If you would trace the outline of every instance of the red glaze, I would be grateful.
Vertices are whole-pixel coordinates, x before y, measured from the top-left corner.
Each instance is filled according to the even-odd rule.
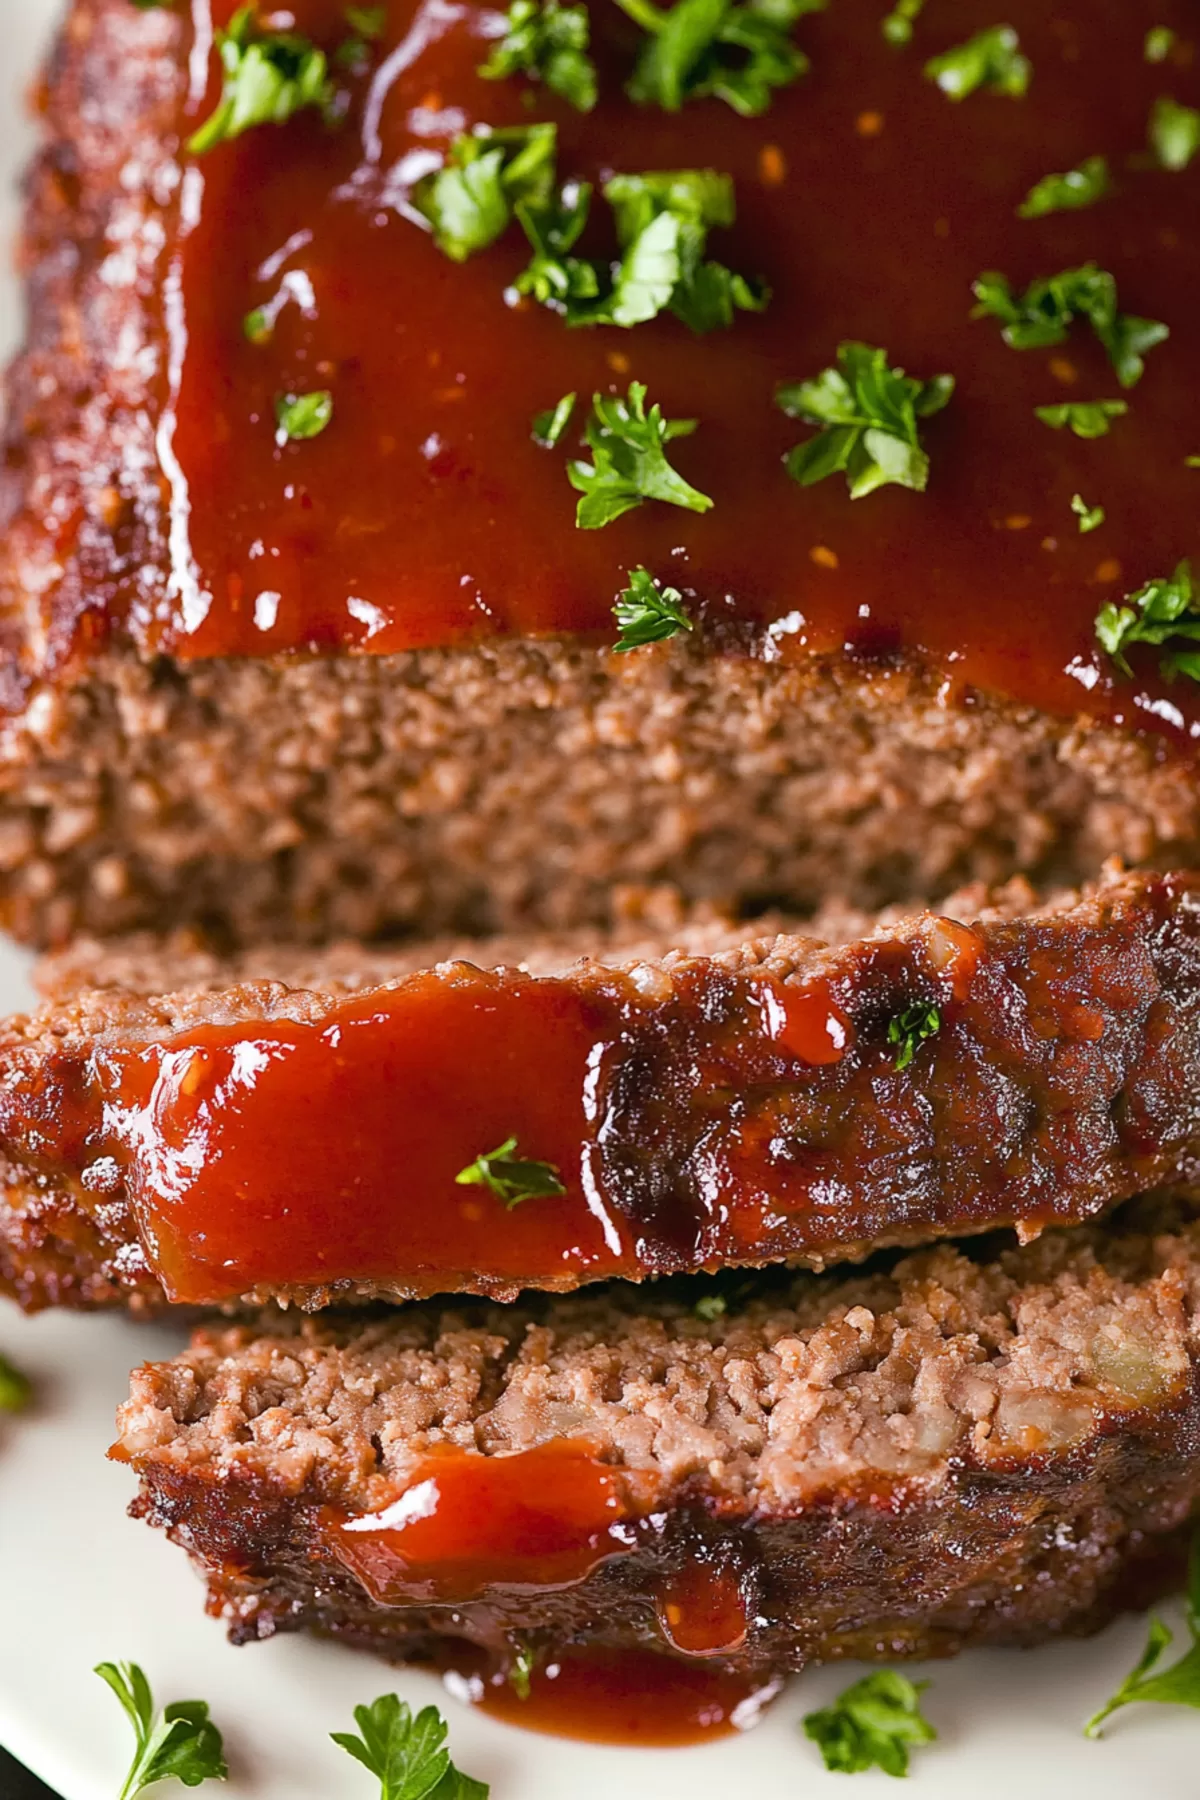
[[[188,160],[183,207],[192,227],[172,223],[178,284],[167,310],[178,377],[160,436],[174,501],[174,597],[152,599],[136,579],[107,602],[143,645],[187,657],[355,647],[380,652],[506,633],[612,633],[612,598],[638,562],[685,588],[707,620],[768,626],[767,655],[850,648],[872,657],[913,650],[944,669],[950,691],[998,690],[1047,708],[1197,734],[1200,710],[1192,682],[1161,686],[1152,656],[1135,652],[1136,681],[1119,680],[1092,636],[1097,607],[1199,553],[1200,472],[1184,465],[1200,448],[1200,158],[1183,174],[1148,167],[1145,121],[1157,95],[1200,104],[1195,18],[1185,0],[1077,0],[1065,9],[1019,0],[1003,7],[1035,69],[1025,100],[978,93],[955,105],[922,76],[923,60],[997,20],[992,0],[929,0],[906,52],[884,42],[876,0],[842,0],[797,30],[814,67],[755,121],[715,101],[690,104],[676,117],[635,107],[620,91],[637,35],[610,6],[593,6],[604,99],[587,117],[520,81],[481,82],[485,12],[475,5],[394,0],[370,77],[352,83],[348,120],[333,133],[311,112]],[[710,253],[774,286],[769,311],[700,339],[671,317],[632,329],[568,330],[553,313],[503,299],[525,256],[520,230],[458,266],[404,212],[413,157],[434,159],[464,125],[556,118],[562,175],[713,165],[736,178],[738,226],[712,235]],[[956,376],[952,405],[924,428],[933,476],[924,496],[892,488],[852,503],[840,476],[802,491],[784,473],[782,455],[807,432],[772,405],[776,382],[817,374],[847,337],[882,345],[911,374]],[[699,431],[674,451],[679,468],[717,502],[705,518],[651,503],[596,533],[576,530],[565,444],[549,452],[530,441],[530,417],[569,390],[621,389],[642,379],[669,416],[699,418]],[[1013,352],[992,320],[971,320],[971,281],[996,268],[1019,284],[1091,259],[1115,274],[1122,309],[1170,324],[1110,437],[1087,443],[1037,422],[1035,405],[1120,394],[1104,353],[1081,325],[1060,350]],[[1117,193],[1093,208],[1022,221],[1014,210],[1034,181],[1101,151],[1109,157]],[[319,387],[333,391],[334,421],[319,439],[276,447],[274,395]],[[270,300],[288,277],[311,285],[311,304],[284,304],[269,345],[244,340],[242,315]],[[332,48],[344,34],[340,2],[293,0],[296,27]],[[216,58],[196,55],[187,130],[217,98]],[[1143,61],[1147,26],[1175,25],[1183,42],[1165,67]],[[1068,504],[1076,491],[1108,508],[1105,527],[1082,536]],[[208,0],[192,0],[201,50],[210,30]],[[213,0],[218,25],[235,0]]]

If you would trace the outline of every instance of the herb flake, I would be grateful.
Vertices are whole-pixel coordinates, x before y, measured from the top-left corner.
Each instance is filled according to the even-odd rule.
[[[1200,110],[1179,103],[1168,97],[1160,97],[1152,108],[1148,131],[1150,146],[1159,165],[1168,171],[1181,172],[1187,168],[1200,150]]]
[[[0,1412],[15,1413],[22,1411],[28,1405],[32,1395],[32,1386],[28,1378],[4,1356],[0,1353]]]
[[[918,1001],[910,1004],[890,1020],[887,1031],[887,1042],[898,1050],[893,1064],[897,1071],[902,1071],[910,1065],[920,1044],[935,1036],[941,1030],[942,1020],[940,1009],[934,1004]]]
[[[924,0],[899,0],[892,10],[885,17],[880,28],[885,40],[896,47],[904,47],[912,41],[914,24],[924,6]]]
[[[648,0],[617,0],[623,11],[648,34],[627,89],[634,102],[676,112],[686,101],[713,95],[744,117],[759,116],[769,108],[774,90],[791,84],[809,69],[809,59],[792,40],[790,30],[801,17],[823,9],[827,0],[679,0],[665,11]]]
[[[156,1782],[174,1778],[187,1787],[195,1787],[210,1779],[227,1779],[221,1734],[209,1718],[209,1707],[204,1701],[183,1701],[170,1704],[158,1715],[147,1678],[137,1663],[102,1663],[94,1670],[115,1694],[134,1728],[136,1745],[134,1758],[118,1800],[129,1800]]]
[[[330,1733],[332,1741],[363,1765],[380,1783],[379,1800],[488,1800],[488,1786],[460,1773],[452,1762],[445,1743],[449,1728],[435,1706],[424,1707],[414,1718],[410,1708],[392,1693],[353,1710],[358,1733]]]
[[[1176,42],[1176,33],[1172,28],[1160,26],[1151,28],[1147,33],[1144,42],[1144,57],[1146,62],[1152,64],[1161,64],[1169,58]]]
[[[561,5],[558,0],[513,0],[507,11],[505,32],[477,72],[487,80],[500,80],[522,75],[545,86],[578,110],[586,113],[594,108],[598,95],[597,68],[588,53],[590,29],[586,5]]]
[[[981,88],[997,94],[1020,98],[1027,92],[1032,73],[1031,63],[1020,51],[1018,34],[1011,26],[1001,25],[983,30],[965,42],[927,61],[924,72],[949,99],[958,102]]]
[[[659,585],[643,566],[630,571],[630,582],[617,599],[613,609],[620,631],[614,649],[618,652],[626,652],[668,639],[683,631],[692,632],[694,626],[684,607],[682,594],[675,587]]]
[[[929,1683],[914,1683],[894,1670],[878,1670],[844,1690],[830,1707],[806,1715],[803,1721],[804,1733],[819,1746],[827,1770],[847,1773],[862,1772],[877,1766],[890,1776],[901,1777],[908,1773],[910,1748],[933,1742],[938,1734],[920,1710],[920,1697]]]
[[[591,464],[578,459],[568,465],[568,478],[581,497],[577,504],[576,523],[582,529],[600,529],[649,498],[702,514],[712,508],[713,500],[690,484],[671,466],[666,454],[666,444],[695,431],[697,420],[666,420],[657,402],[646,411],[646,386],[632,381],[626,397],[594,394],[593,409],[585,428],[585,438],[594,458]]]
[[[312,439],[321,434],[330,423],[333,413],[333,396],[329,390],[316,390],[304,394],[286,393],[277,396],[275,401],[276,431],[276,442],[281,447],[288,442]]]
[[[1084,1735],[1090,1738],[1100,1737],[1102,1724],[1116,1711],[1129,1704],[1151,1702],[1200,1708],[1200,1535],[1199,1531],[1192,1540],[1185,1605],[1185,1620],[1191,1643],[1182,1655],[1167,1668],[1161,1666],[1163,1655],[1173,1640],[1173,1633],[1158,1617],[1151,1617],[1146,1647],[1140,1659],[1113,1696],[1084,1725]]]
[[[324,52],[299,34],[288,32],[260,32],[257,26],[255,6],[246,4],[235,13],[227,29],[216,31],[215,40],[224,73],[223,91],[215,110],[188,139],[185,147],[193,156],[202,154],[260,124],[284,122],[303,109],[314,106],[328,115],[335,99]]]
[[[1129,409],[1126,402],[1115,398],[1095,401],[1061,402],[1035,408],[1035,415],[1041,422],[1054,429],[1070,428],[1074,435],[1084,440],[1093,440],[1108,435],[1113,420],[1126,415]]]
[[[1078,210],[1095,204],[1111,192],[1111,183],[1107,159],[1102,154],[1087,158],[1077,167],[1065,172],[1047,175],[1031,189],[1017,211],[1021,218],[1030,219],[1065,210]]]
[[[543,448],[552,448],[557,445],[568,426],[574,411],[577,395],[572,391],[560,399],[554,408],[545,410],[537,414],[532,421],[531,432],[534,442]]]
[[[1072,512],[1078,517],[1080,535],[1087,535],[1099,527],[1106,521],[1106,509],[1101,505],[1089,506],[1080,494],[1076,493],[1072,497],[1070,503]]]
[[[1128,388],[1138,383],[1144,371],[1143,354],[1169,337],[1169,328],[1162,323],[1119,312],[1114,276],[1090,263],[1033,281],[1022,295],[1015,294],[1005,275],[987,271],[972,286],[978,303],[972,316],[997,318],[1001,323],[1003,340],[1012,348],[1024,350],[1058,345],[1066,339],[1070,325],[1081,317],[1088,322],[1108,354],[1121,386]]]
[[[784,460],[789,474],[801,485],[809,485],[844,470],[852,499],[860,498],[889,483],[924,492],[928,480],[929,460],[919,441],[919,421],[944,409],[952,394],[955,381],[947,374],[921,382],[890,366],[885,350],[850,341],[839,346],[836,365],[813,379],[780,386],[775,401],[787,415],[821,427],[819,434],[793,449]]]
[[[1200,598],[1193,581],[1190,562],[1182,560],[1171,577],[1152,580],[1126,598],[1121,604],[1106,603],[1095,618],[1095,631],[1100,644],[1127,677],[1133,674],[1125,653],[1130,645],[1143,643],[1162,648],[1174,638],[1200,642]],[[1168,681],[1181,674],[1200,681],[1200,650],[1166,649],[1159,659],[1160,670]]]
[[[560,1196],[567,1193],[556,1165],[549,1162],[517,1158],[518,1139],[512,1135],[491,1152],[482,1154],[455,1176],[456,1184],[464,1186],[484,1186],[510,1210],[528,1199]]]

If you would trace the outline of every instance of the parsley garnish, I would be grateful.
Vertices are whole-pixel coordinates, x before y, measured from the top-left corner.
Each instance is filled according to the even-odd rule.
[[[363,1765],[380,1783],[380,1800],[487,1800],[488,1786],[460,1773],[451,1761],[445,1743],[448,1728],[436,1707],[427,1706],[414,1717],[409,1707],[393,1693],[378,1697],[370,1706],[357,1706],[353,1714],[360,1733],[330,1733],[332,1740]]]
[[[682,593],[673,587],[661,587],[643,566],[631,571],[629,585],[618,598],[613,609],[620,631],[614,650],[624,652],[671,638],[681,631],[692,631],[694,627],[682,603]]]
[[[990,316],[1002,321],[1004,341],[1015,349],[1042,348],[1063,342],[1074,319],[1086,318],[1108,355],[1122,387],[1133,387],[1144,372],[1143,353],[1169,337],[1167,325],[1118,312],[1114,276],[1090,264],[1033,281],[1022,296],[1015,295],[1006,277],[993,271],[982,274],[972,287],[978,301],[973,317]]]
[[[1026,219],[1040,217],[1057,211],[1079,209],[1092,205],[1107,195],[1111,186],[1107,160],[1102,154],[1085,159],[1078,167],[1065,172],[1048,175],[1034,185],[1017,211],[1019,216]]]
[[[692,1310],[695,1316],[706,1322],[712,1322],[727,1313],[728,1305],[726,1297],[720,1293],[702,1295],[694,1302]]]
[[[1150,1702],[1200,1707],[1200,1536],[1199,1532],[1192,1540],[1185,1605],[1185,1619],[1191,1642],[1187,1650],[1168,1668],[1157,1668],[1173,1637],[1171,1630],[1158,1617],[1152,1617],[1145,1651],[1134,1668],[1111,1699],[1085,1723],[1084,1732],[1087,1737],[1096,1738],[1104,1721],[1115,1711],[1128,1704]]]
[[[588,54],[589,16],[585,5],[561,5],[558,0],[512,0],[506,16],[506,31],[477,72],[486,79],[497,80],[523,75],[540,82],[580,111],[588,112],[595,106],[598,91],[596,67]]]
[[[531,432],[534,441],[543,448],[553,448],[560,440],[569,423],[574,411],[577,395],[572,391],[560,399],[554,408],[545,410],[537,414],[532,421]]]
[[[510,1210],[529,1198],[562,1196],[566,1191],[556,1165],[543,1161],[520,1159],[515,1156],[517,1141],[515,1136],[507,1139],[493,1151],[482,1154],[455,1176],[457,1185],[483,1185]]]
[[[1095,618],[1095,633],[1102,646],[1126,675],[1133,675],[1125,653],[1127,647],[1140,642],[1160,647],[1173,638],[1200,641],[1200,597],[1195,590],[1189,561],[1182,560],[1170,578],[1152,580],[1126,598],[1122,604],[1106,603]],[[1200,650],[1167,650],[1160,658],[1160,670],[1169,681],[1179,674],[1200,680]]]
[[[512,1654],[507,1671],[507,1680],[517,1698],[523,1701],[531,1698],[532,1680],[537,1660],[533,1648],[525,1641],[518,1641],[512,1645]]]
[[[1146,34],[1144,45],[1144,56],[1147,63],[1156,64],[1164,62],[1170,55],[1176,40],[1176,34],[1171,27],[1152,27]]]
[[[305,107],[315,106],[327,113],[335,100],[324,52],[295,32],[258,32],[253,4],[240,7],[226,30],[217,30],[215,39],[224,72],[223,92],[214,113],[188,138],[186,149],[197,156],[259,124],[284,122]]]
[[[1168,97],[1161,97],[1154,104],[1149,121],[1149,141],[1157,161],[1165,169],[1178,172],[1186,169],[1200,150],[1200,110],[1180,104]]]
[[[902,47],[910,43],[913,35],[913,26],[923,7],[924,0],[899,0],[892,10],[884,19],[881,27],[884,38],[891,44]]]
[[[890,1045],[899,1046],[894,1065],[899,1072],[909,1066],[919,1045],[938,1033],[942,1022],[940,1008],[928,1002],[913,1002],[892,1018],[888,1025],[887,1040]]]
[[[576,524],[583,529],[601,528],[648,499],[658,500],[700,513],[710,510],[713,500],[689,484],[669,463],[664,446],[674,439],[689,435],[696,429],[697,420],[665,420],[657,403],[645,410],[645,384],[631,382],[627,397],[594,394],[592,414],[585,428],[585,438],[593,454],[593,462],[574,461],[567,467],[570,482],[582,496],[577,505]]]
[[[1089,506],[1080,494],[1076,493],[1072,497],[1070,503],[1072,511],[1078,518],[1080,535],[1087,534],[1100,527],[1106,520],[1106,509],[1101,505]]]
[[[359,6],[349,5],[344,8],[345,19],[353,34],[340,45],[335,53],[335,63],[355,75],[363,75],[369,66],[372,44],[383,35],[387,22],[386,6]]]
[[[32,1389],[28,1378],[15,1367],[7,1358],[0,1354],[0,1412],[15,1413],[25,1409],[31,1397]]]
[[[482,127],[454,139],[442,168],[423,178],[414,189],[414,201],[432,226],[435,243],[453,260],[460,261],[491,244],[504,232],[514,215],[514,206],[546,203],[553,188],[556,152],[556,126],[551,122],[498,129]]]
[[[286,393],[275,397],[275,411],[277,427],[276,440],[280,446],[289,441],[311,439],[321,434],[329,424],[333,414],[333,396],[329,390],[318,390],[303,394]]]
[[[227,1778],[221,1734],[209,1718],[208,1703],[201,1701],[173,1702],[156,1715],[151,1690],[145,1674],[136,1663],[102,1663],[94,1669],[116,1695],[133,1726],[136,1742],[134,1759],[118,1799],[129,1800],[153,1783],[174,1778],[187,1787],[196,1787],[206,1780]]]
[[[804,1733],[819,1746],[827,1770],[848,1773],[865,1771],[876,1765],[891,1776],[901,1777],[908,1773],[909,1747],[929,1743],[937,1737],[936,1731],[920,1711],[920,1696],[929,1683],[914,1683],[894,1670],[877,1671],[845,1689],[831,1706],[804,1716]]]
[[[980,88],[1011,97],[1023,97],[1027,91],[1032,72],[1031,64],[1020,51],[1018,34],[1013,28],[1003,25],[983,30],[965,42],[928,61],[924,72],[951,100],[960,101]]]
[[[889,367],[886,351],[850,341],[838,346],[838,367],[825,369],[816,379],[779,386],[775,401],[788,415],[822,427],[818,435],[793,449],[784,460],[790,476],[802,485],[809,485],[844,469],[852,499],[862,497],[889,483],[923,492],[928,482],[929,460],[919,443],[918,421],[945,408],[954,389],[953,377],[943,374],[923,383]]]
[[[1054,429],[1069,427],[1074,434],[1082,439],[1095,439],[1109,434],[1112,420],[1128,413],[1128,404],[1122,400],[1107,400],[1057,403],[1035,408],[1035,415],[1040,421]]]
[[[620,7],[649,35],[626,90],[636,102],[678,112],[685,101],[712,95],[721,99],[742,116],[759,116],[770,106],[773,90],[790,84],[809,69],[809,60],[787,34],[801,17],[823,9],[827,0],[682,0],[662,11],[649,0],[618,0]]]

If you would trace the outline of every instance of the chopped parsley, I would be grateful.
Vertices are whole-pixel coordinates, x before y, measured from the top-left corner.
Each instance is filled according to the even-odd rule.
[[[536,1667],[536,1655],[531,1646],[522,1640],[513,1645],[512,1654],[507,1671],[507,1681],[519,1700],[525,1701],[531,1697],[532,1685],[532,1677]]]
[[[589,112],[596,104],[598,89],[596,68],[588,53],[590,26],[586,5],[561,5],[558,0],[512,0],[506,16],[506,31],[477,72],[486,79],[499,80],[522,75],[539,82],[580,111]]]
[[[1086,319],[1108,354],[1121,386],[1128,388],[1136,384],[1144,371],[1143,354],[1170,336],[1166,324],[1118,312],[1115,278],[1092,263],[1033,281],[1022,295],[1015,295],[1006,277],[993,271],[982,274],[972,287],[978,302],[973,317],[990,316],[1002,322],[1004,341],[1015,349],[1031,349],[1057,345],[1065,340],[1072,321]]]
[[[1080,439],[1095,439],[1109,434],[1112,420],[1128,414],[1128,404],[1122,400],[1107,400],[1057,403],[1035,408],[1035,415],[1043,423],[1054,429],[1068,428]]]
[[[1089,506],[1080,494],[1076,493],[1072,497],[1070,503],[1072,511],[1079,519],[1079,531],[1081,535],[1090,533],[1101,526],[1106,520],[1106,511],[1102,505]]]
[[[516,1136],[507,1139],[494,1150],[481,1155],[455,1176],[456,1184],[484,1186],[510,1210],[530,1198],[561,1196],[566,1192],[556,1165],[543,1161],[518,1158],[515,1154],[518,1147]]]
[[[638,103],[677,112],[687,100],[716,96],[744,117],[759,116],[769,108],[774,90],[791,84],[809,69],[809,60],[788,34],[801,16],[825,9],[826,0],[679,0],[664,11],[649,0],[617,0],[620,7],[648,34],[626,91]]]
[[[154,1783],[173,1778],[192,1788],[207,1780],[227,1778],[221,1733],[209,1718],[209,1707],[205,1701],[175,1701],[156,1714],[152,1694],[146,1675],[136,1663],[103,1663],[94,1670],[115,1694],[131,1722],[135,1735],[135,1756],[117,1800],[129,1800]]]
[[[1200,150],[1200,110],[1176,102],[1168,97],[1161,97],[1154,104],[1149,121],[1149,142],[1158,164],[1165,169],[1177,172],[1185,170]]]
[[[1159,1618],[1152,1617],[1144,1653],[1115,1694],[1085,1723],[1084,1732],[1088,1738],[1100,1737],[1102,1724],[1119,1708],[1133,1703],[1152,1702],[1200,1707],[1200,1533],[1193,1537],[1185,1603],[1185,1620],[1191,1642],[1182,1655],[1167,1668],[1160,1667],[1162,1656],[1172,1641],[1173,1633]]]
[[[800,485],[810,485],[838,471],[845,471],[851,497],[857,499],[891,483],[922,492],[928,483],[929,459],[919,443],[918,421],[944,409],[954,389],[953,377],[943,374],[923,383],[890,366],[885,350],[849,341],[838,347],[836,368],[828,368],[814,379],[780,386],[776,393],[777,404],[790,416],[821,427],[819,434],[793,449],[784,460],[789,473]]]
[[[26,1376],[0,1353],[0,1412],[17,1413],[28,1405],[32,1392],[31,1384]]]
[[[901,1777],[908,1773],[910,1747],[928,1744],[938,1735],[920,1709],[920,1696],[929,1683],[914,1683],[896,1671],[881,1669],[845,1689],[830,1707],[806,1715],[803,1722],[804,1733],[819,1746],[827,1770],[847,1773],[862,1772],[876,1766],[892,1776]]]
[[[892,11],[884,18],[881,28],[884,38],[893,45],[902,47],[912,42],[914,23],[923,8],[924,0],[898,0]]]
[[[454,139],[442,167],[417,183],[413,200],[430,224],[438,247],[453,260],[461,261],[495,241],[511,223],[516,205],[545,203],[553,190],[558,133],[553,122],[496,129],[484,126]]]
[[[728,1302],[724,1294],[718,1293],[703,1294],[693,1303],[693,1315],[706,1322],[712,1322],[724,1315],[728,1309]]]
[[[573,487],[581,494],[576,513],[576,525],[584,529],[602,528],[647,499],[659,500],[698,513],[708,512],[714,501],[688,483],[669,463],[665,446],[674,439],[692,434],[696,428],[697,420],[665,420],[657,402],[646,411],[646,386],[635,381],[631,383],[626,397],[595,394],[592,412],[584,431],[594,462],[576,461],[568,464],[568,476]]]
[[[552,448],[556,446],[569,424],[574,411],[577,395],[573,391],[560,399],[556,405],[537,414],[532,421],[531,434],[535,443],[544,448]]]
[[[287,442],[311,439],[321,434],[331,421],[333,410],[333,396],[329,390],[317,390],[304,394],[287,393],[276,396],[275,413],[277,426],[276,441],[281,446]]]
[[[920,1044],[935,1036],[941,1029],[942,1020],[940,1010],[936,1005],[925,1002],[913,1002],[890,1020],[887,1032],[887,1043],[898,1048],[894,1065],[899,1072],[910,1065]]]
[[[1110,192],[1111,184],[1107,160],[1102,154],[1085,159],[1078,167],[1062,173],[1050,174],[1040,180],[1029,192],[1018,210],[1018,215],[1026,219],[1040,217],[1057,211],[1081,209],[1096,203]]]
[[[1119,604],[1106,603],[1095,618],[1095,632],[1101,645],[1125,675],[1133,674],[1125,654],[1128,647],[1139,642],[1161,647],[1175,637],[1194,642],[1200,639],[1200,595],[1196,591],[1189,562],[1183,559],[1170,577],[1150,581]],[[1200,650],[1166,649],[1159,660],[1160,671],[1169,680],[1180,674],[1200,681]]]
[[[372,46],[385,32],[387,21],[387,10],[385,6],[361,6],[349,5],[344,8],[344,16],[353,34],[340,45],[335,54],[336,64],[356,75],[364,74],[369,66]]]
[[[1165,63],[1173,50],[1176,40],[1176,33],[1172,28],[1160,26],[1151,28],[1147,33],[1144,42],[1144,55],[1146,62],[1153,64]]]
[[[1001,25],[983,30],[965,42],[928,61],[924,72],[949,99],[960,101],[981,88],[994,93],[1019,98],[1027,92],[1032,72],[1030,61],[1020,52],[1018,34],[1011,26]]]
[[[625,652],[671,638],[681,631],[690,631],[695,628],[682,603],[682,594],[674,587],[659,585],[643,566],[630,571],[630,582],[615,602],[613,611],[621,632],[614,647],[617,652]]]
[[[215,110],[187,140],[186,149],[196,156],[260,124],[284,122],[305,107],[316,107],[328,116],[335,100],[325,53],[300,34],[258,30],[255,6],[246,4],[235,13],[227,29],[216,31],[215,39],[224,73],[223,92]]]
[[[371,1705],[353,1709],[358,1733],[331,1733],[331,1740],[362,1764],[380,1783],[380,1800],[488,1800],[488,1786],[462,1774],[451,1761],[446,1745],[447,1725],[434,1705],[427,1706],[416,1715],[393,1693],[378,1697]]]

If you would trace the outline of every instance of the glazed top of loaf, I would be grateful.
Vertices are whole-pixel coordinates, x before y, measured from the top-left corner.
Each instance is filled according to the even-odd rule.
[[[1155,102],[1200,106],[1200,37],[1184,0],[1084,0],[1049,10],[1038,0],[927,0],[906,46],[887,40],[882,0],[845,0],[800,19],[792,34],[812,65],[749,118],[716,97],[688,100],[674,113],[624,91],[646,35],[609,0],[590,7],[600,100],[585,113],[526,78],[482,79],[504,15],[455,0],[392,0],[367,22],[380,33],[355,57],[337,58],[350,30],[340,3],[305,0],[259,15],[258,28],[288,26],[328,52],[334,101],[195,151],[187,141],[221,98],[220,34],[235,12],[230,0],[195,0],[174,19],[138,14],[147,43],[176,57],[178,110],[140,230],[165,232],[147,307],[160,361],[147,383],[158,467],[123,468],[116,486],[162,512],[163,557],[94,568],[76,631],[186,658],[305,650],[386,652],[499,634],[615,634],[613,602],[637,568],[674,587],[693,627],[765,655],[913,656],[945,671],[948,693],[997,692],[1064,715],[1080,711],[1185,737],[1200,734],[1200,688],[1186,672],[1165,680],[1159,647],[1135,644],[1125,672],[1097,639],[1096,617],[1195,554],[1200,516],[1200,156],[1168,168],[1147,144]],[[707,169],[732,177],[737,223],[710,230],[706,255],[771,288],[767,305],[701,334],[667,310],[637,326],[577,325],[512,288],[531,253],[519,221],[461,262],[440,249],[421,206],[430,180],[463,132],[554,121],[558,180],[596,183],[583,251],[605,272],[617,249],[603,183],[614,173]],[[918,424],[931,463],[925,492],[890,484],[855,500],[841,471],[802,486],[783,459],[817,430],[776,403],[778,385],[818,377],[848,340],[886,350],[887,367],[956,383],[949,402]],[[569,473],[594,394],[627,396],[630,382],[695,431],[668,446],[672,464],[714,504],[704,513],[650,499],[599,529],[579,529]],[[1118,312],[1169,327],[1128,386],[1086,317],[1076,316],[1059,343],[1014,349],[996,316],[977,316],[973,283],[996,270],[1020,298],[1032,281],[1094,264],[1115,279]],[[1023,95],[984,85],[956,101],[925,65],[1004,17],[1030,67]],[[1035,183],[1105,157],[1107,189],[1090,204],[1019,216]],[[1045,422],[1034,409],[1103,399],[1125,404],[1097,437]],[[278,422],[283,397],[317,393],[329,412],[317,435],[288,438]],[[539,445],[530,422],[569,392],[580,398],[560,443]],[[106,283],[125,279],[114,244]]]

